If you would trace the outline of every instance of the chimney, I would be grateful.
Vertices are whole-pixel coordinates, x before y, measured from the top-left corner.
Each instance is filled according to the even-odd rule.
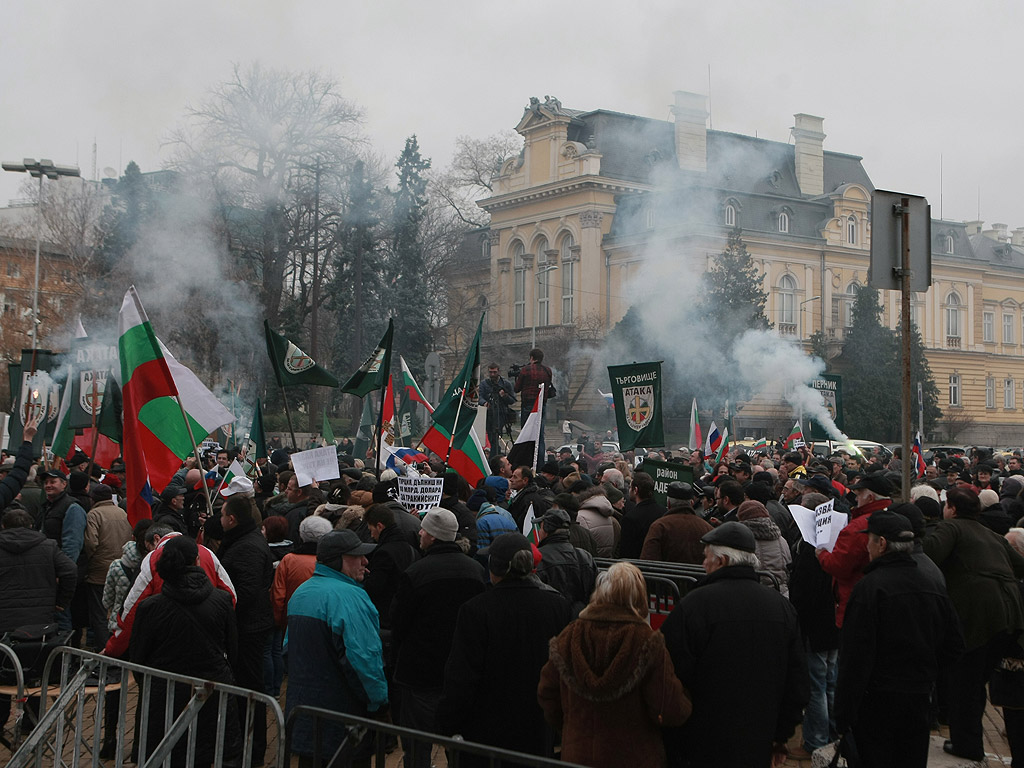
[[[817,196],[824,193],[823,142],[826,135],[823,132],[823,118],[801,113],[794,115],[795,125],[791,130],[795,141],[795,170],[801,193],[808,196]]]
[[[992,228],[982,232],[983,235],[997,242],[1002,243],[1006,242],[1008,239],[1007,231],[1008,227],[1005,223],[993,223]]]
[[[705,95],[679,91],[674,91],[675,103],[671,109],[675,119],[675,144],[677,159],[680,169],[690,171],[707,172],[707,118],[706,99]]]
[[[1014,229],[1011,237],[1011,244],[1015,246],[1024,246],[1024,227],[1019,227]]]
[[[982,233],[984,222],[983,220],[973,220],[965,222],[966,230],[968,236],[980,234]]]

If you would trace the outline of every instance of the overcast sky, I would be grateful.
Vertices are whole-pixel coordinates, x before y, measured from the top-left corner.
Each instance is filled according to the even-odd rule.
[[[182,117],[185,106],[229,76],[232,63],[259,61],[273,67],[320,70],[337,78],[345,94],[366,110],[365,128],[377,153],[396,158],[407,135],[417,133],[423,153],[443,167],[457,135],[485,136],[515,126],[530,96],[556,95],[567,108],[614,110],[667,120],[674,90],[707,92],[710,64],[713,128],[788,142],[793,113],[806,112],[825,117],[826,149],[861,155],[875,186],[928,196],[936,218],[940,212],[940,155],[944,166],[942,212],[947,219],[973,220],[979,213],[985,221],[1024,227],[1022,170],[1020,48],[1024,3],[794,0],[663,0],[656,2],[465,1],[185,0],[161,3],[115,0],[96,2],[6,0],[0,6],[0,158],[46,157],[58,163],[77,163],[91,176],[93,140],[98,144],[97,167],[121,169],[130,160],[151,171],[162,163],[161,142]],[[17,175],[0,173],[0,202],[18,194]]]

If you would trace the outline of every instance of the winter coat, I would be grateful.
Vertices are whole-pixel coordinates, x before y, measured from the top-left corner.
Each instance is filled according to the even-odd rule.
[[[274,578],[273,555],[257,523],[252,520],[225,531],[218,550],[218,556],[234,587],[236,602],[235,608],[239,635],[245,637],[270,631],[274,626],[273,614],[270,599],[270,592]]]
[[[86,511],[65,492],[61,494],[52,501],[44,500],[40,512],[42,520],[41,530],[47,537],[57,541],[62,550],[71,560],[77,564],[82,553],[86,523]]]
[[[854,587],[862,576],[863,569],[869,561],[866,545],[868,540],[867,525],[872,513],[890,507],[892,499],[882,498],[853,509],[848,523],[840,532],[831,553],[823,549],[817,553],[822,569],[833,577],[837,596],[836,615],[836,624],[841,630],[847,601]]]
[[[193,566],[188,569],[182,578],[163,583],[161,592],[139,604],[130,644],[130,658],[132,662],[171,672],[229,684],[235,682],[230,668],[238,652],[238,639],[231,596],[214,588],[203,569]],[[166,700],[166,681],[153,679],[148,714],[147,749],[152,749],[163,737]],[[216,744],[217,717],[200,717],[196,735],[196,766],[212,763]],[[237,757],[241,747],[235,698],[231,696],[228,703],[225,758]],[[191,696],[188,684],[175,684],[175,716],[184,709]],[[184,738],[172,753],[172,766],[185,766],[186,744]],[[206,703],[217,711],[218,701],[215,695]]]
[[[621,522],[620,558],[636,559],[641,557],[642,549],[649,530],[653,522],[665,514],[665,508],[661,506],[653,499],[640,500],[632,511],[627,510]]]
[[[467,740],[537,755],[545,752],[545,725],[537,694],[541,670],[548,657],[548,642],[570,622],[570,605],[560,594],[533,577],[522,579],[506,579],[464,604],[460,610],[445,671],[444,690],[437,712],[438,729],[444,735],[460,734]],[[467,755],[460,756],[459,764],[465,768],[490,765],[489,758]]]
[[[518,532],[513,518],[509,512],[495,505],[485,501],[481,505],[477,514],[476,522],[478,535],[477,545],[481,549],[488,547],[497,536],[508,532]]]
[[[761,568],[775,575],[779,580],[781,594],[788,597],[789,566],[792,560],[792,556],[788,544],[782,536],[778,527],[770,518],[751,518],[740,522],[750,528],[755,537],[756,554],[761,564]]]
[[[792,551],[801,539],[801,535],[798,527],[790,511],[786,505],[777,499],[770,499],[764,504],[771,518],[776,524],[787,543],[790,547]]]
[[[385,503],[392,511],[394,515],[396,525],[402,533],[404,539],[413,547],[418,547],[418,532],[420,528],[420,521],[418,516],[411,513],[396,500],[391,500]]]
[[[475,513],[470,510],[467,505],[455,496],[443,497],[439,506],[452,512],[457,518],[459,525],[458,535],[467,539],[470,543],[469,555],[474,555],[478,547],[478,532]]]
[[[561,760],[597,768],[617,768],[623,764],[623,745],[628,744],[628,762],[631,768],[660,768],[667,764],[660,726],[681,726],[689,716],[693,707],[676,675],[662,635],[626,608],[615,605],[590,605],[549,644],[549,660],[542,669],[538,698],[547,722],[562,733]]]
[[[383,708],[388,703],[388,688],[384,673],[378,614],[365,591],[357,581],[319,562],[312,577],[297,588],[288,604],[288,626],[285,642],[288,659],[288,683],[286,703],[286,717],[299,705],[308,705],[364,717]],[[297,718],[293,726],[292,748],[299,755],[312,755],[314,746],[314,725],[308,718]],[[322,754],[332,755],[345,736],[345,727],[339,724],[322,723]]]
[[[33,455],[32,442],[24,441],[19,448],[15,458],[14,465],[0,482],[0,512],[12,503],[18,495],[24,485],[33,462]]]
[[[396,524],[384,529],[379,536],[376,549],[368,555],[369,566],[363,582],[364,587],[378,611],[382,629],[389,629],[391,625],[390,609],[398,589],[402,573],[421,556],[419,550],[408,542],[405,531]],[[403,510],[400,514],[413,517]]]
[[[800,539],[794,553],[788,584],[789,592],[788,597],[798,614],[802,634],[807,647],[812,653],[833,650],[839,647],[839,631],[835,623],[836,616],[832,577],[823,571],[815,553],[814,547]]]
[[[595,495],[582,502],[577,517],[577,521],[591,532],[597,545],[599,557],[613,557],[616,542],[615,529],[613,522],[613,508],[607,497],[602,495]]]
[[[683,727],[665,733],[670,765],[697,768],[749,768],[769,766],[772,743],[785,743],[793,733],[809,697],[808,671],[795,610],[778,592],[759,583],[755,570],[749,566],[725,566],[709,574],[678,603],[661,628],[677,674],[695,704],[693,714]]]
[[[585,551],[593,557],[597,557],[597,546],[593,536],[589,530],[575,521],[570,521],[570,525],[568,531],[569,540],[573,545]]]
[[[435,541],[425,552],[422,558],[408,566],[399,577],[398,588],[391,606],[392,641],[396,655],[394,677],[396,683],[422,689],[440,689],[444,681],[444,668],[449,652],[459,610],[464,603],[484,591],[486,576],[485,570],[476,559],[465,555],[455,542]]]
[[[596,582],[597,568],[591,555],[584,550],[576,548],[570,541],[567,530],[557,530],[547,534],[538,546],[542,559],[536,568],[536,575],[545,583],[559,591],[572,605],[574,618],[582,611],[589,601]]]
[[[126,512],[109,500],[99,502],[88,511],[86,519],[86,528],[84,536],[84,551],[88,559],[86,582],[95,585],[104,584],[110,564],[121,555],[124,544],[132,538],[133,530],[128,520]]]
[[[703,546],[700,542],[701,537],[712,530],[712,526],[694,513],[692,506],[681,506],[672,509],[651,523],[640,554],[640,559],[678,563],[699,564],[703,562]]]
[[[288,538],[293,541],[301,541],[301,537],[299,527],[302,521],[308,516],[314,513],[317,504],[311,499],[307,498],[295,503],[285,503],[274,507],[273,513],[283,516],[287,519],[289,526]]]
[[[554,497],[550,489],[540,489],[535,483],[531,483],[516,493],[509,503],[509,511],[515,521],[517,529],[521,531],[530,506],[533,505],[535,517],[542,517],[551,506]]]
[[[271,590],[271,602],[275,625],[280,628],[287,626],[287,604],[296,589],[313,575],[316,564],[316,556],[317,542],[304,542],[293,552],[285,556],[280,562],[275,570],[273,584]]]
[[[121,557],[111,562],[107,572],[102,595],[102,603],[108,614],[107,624],[109,631],[114,632],[118,626],[118,617],[123,607],[126,598],[140,570],[142,556],[135,541],[130,539],[123,545]]]
[[[857,721],[862,702],[878,695],[918,693],[928,695],[941,669],[953,663],[963,651],[963,641],[956,612],[947,594],[922,573],[910,553],[890,553],[871,561],[865,569],[864,577],[855,587],[848,602],[841,642],[835,700],[835,716],[838,732],[843,733]]]
[[[967,651],[975,650],[1000,632],[1018,632],[1024,629],[1024,606],[1015,580],[1024,578],[1024,558],[1005,540],[974,519],[958,517],[942,521],[928,534],[923,543],[925,552],[940,568],[945,576],[947,591],[961,620]]]
[[[78,575],[77,567],[58,547],[56,543],[34,529],[18,527],[0,530],[0,633],[30,625],[51,623],[54,619],[55,606],[68,607],[75,592]]]

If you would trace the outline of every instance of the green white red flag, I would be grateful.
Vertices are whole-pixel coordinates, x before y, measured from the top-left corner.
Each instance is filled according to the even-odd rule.
[[[795,446],[797,442],[803,443],[803,436],[801,426],[799,420],[797,420],[794,425],[790,433],[785,440],[784,446],[787,450]]]
[[[413,401],[423,405],[429,413],[433,413],[434,409],[420,389],[417,384],[410,369],[402,356],[400,356],[400,363],[406,395]]]

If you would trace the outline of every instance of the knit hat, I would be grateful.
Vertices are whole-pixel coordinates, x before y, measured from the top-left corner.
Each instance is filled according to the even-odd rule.
[[[602,486],[610,502],[614,505],[624,498],[624,493],[611,483],[603,483]]]
[[[321,538],[332,530],[332,524],[327,518],[316,515],[312,515],[303,519],[299,526],[300,541],[304,542],[319,541]]]
[[[484,479],[485,484],[493,488],[503,497],[508,492],[509,485],[507,478],[496,475],[491,475]]]
[[[747,500],[739,505],[737,513],[737,519],[741,521],[758,518],[768,518],[769,514],[765,506],[761,502],[753,500]]]
[[[87,489],[89,485],[89,476],[85,473],[77,470],[70,473],[69,486],[72,493],[84,493]]]
[[[421,528],[437,540],[449,542],[454,541],[459,530],[458,518],[451,511],[441,508],[431,508],[422,519]]]
[[[982,510],[983,509],[999,504],[999,496],[993,489],[982,489],[979,495]]]

